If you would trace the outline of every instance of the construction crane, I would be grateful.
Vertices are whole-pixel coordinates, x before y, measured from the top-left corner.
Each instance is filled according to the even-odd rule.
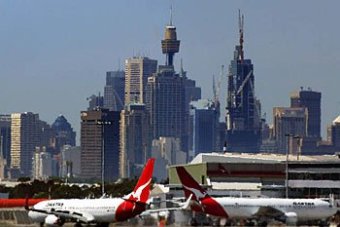
[[[243,40],[244,30],[244,17],[243,13],[242,16],[239,9],[239,33],[240,37],[239,41],[240,45],[240,56],[239,56],[242,63],[244,59],[243,44],[244,38]]]
[[[218,106],[220,102],[219,100],[220,96],[221,84],[223,78],[224,72],[224,65],[221,65],[221,69],[220,76],[218,79],[217,84],[215,80],[215,75],[213,75],[213,100],[216,106],[218,103]]]
[[[236,96],[240,94],[240,93],[243,89],[245,85],[250,78],[252,74],[253,70],[250,70],[250,71],[246,77],[243,81],[238,90],[236,93]],[[251,80],[250,83],[252,84]],[[251,85],[250,85],[250,86],[254,87]]]

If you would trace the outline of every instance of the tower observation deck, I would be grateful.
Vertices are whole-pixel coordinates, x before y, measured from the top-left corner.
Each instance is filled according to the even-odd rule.
[[[180,42],[180,40],[177,40],[176,28],[173,24],[172,26],[172,11],[171,9],[170,18],[170,24],[165,27],[165,31],[164,38],[161,42],[162,48],[162,53],[165,54],[166,54],[166,65],[171,66],[173,66],[173,62],[174,54],[178,52],[179,52]]]

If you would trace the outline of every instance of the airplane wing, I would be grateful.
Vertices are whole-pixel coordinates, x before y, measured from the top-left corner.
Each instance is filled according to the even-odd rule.
[[[286,214],[280,210],[270,206],[260,206],[258,210],[254,215],[254,216],[259,217],[271,217],[273,218],[283,216]]]
[[[50,215],[54,215],[60,218],[60,219],[69,220],[80,221],[84,223],[90,223],[94,221],[95,220],[94,216],[88,213],[80,211],[71,211],[73,212],[66,210],[50,210],[50,211],[38,209],[30,208],[29,211],[32,211],[46,214]]]
[[[138,216],[142,216],[140,217],[146,216],[157,213],[165,212],[179,210],[187,210],[189,208],[192,196],[192,193],[188,198],[181,206],[177,207],[166,208],[154,209],[150,209],[143,212]]]

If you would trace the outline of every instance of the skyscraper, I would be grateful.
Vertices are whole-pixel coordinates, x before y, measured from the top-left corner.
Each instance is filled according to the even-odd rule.
[[[11,168],[19,169],[23,176],[31,176],[32,172],[32,160],[34,151],[36,146],[39,146],[40,134],[41,132],[39,128],[40,121],[39,120],[39,115],[29,112],[24,113],[15,113],[11,114]]]
[[[119,174],[119,129],[120,111],[110,111],[106,109],[101,109],[99,108],[94,110],[81,112],[81,174],[83,178],[92,179],[101,179],[103,173],[105,181],[111,181],[117,179]]]
[[[218,144],[219,114],[219,110],[215,108],[215,104],[211,101],[203,99],[204,100],[200,100],[191,102],[191,106],[190,113],[192,121],[193,128],[192,137],[193,145],[192,149],[193,151],[193,155],[195,156],[200,153],[205,152],[210,152],[215,151],[219,148]]]
[[[151,74],[156,72],[157,68],[157,61],[150,59],[146,57],[134,57],[132,58],[128,58],[125,62],[125,104],[134,103],[145,103],[145,91],[146,87],[147,79]]]
[[[160,137],[174,137],[181,138],[183,134],[183,130],[185,115],[184,117],[185,109],[185,104],[184,87],[183,78],[176,74],[172,66],[159,66],[159,72],[154,74],[148,78],[147,91],[146,106],[150,116],[151,134],[153,139],[157,139]]]
[[[73,129],[71,125],[63,115],[59,115],[52,125],[52,129],[53,129],[56,135],[55,148],[59,153],[61,151],[63,146],[65,145],[69,145],[74,146],[76,145],[75,138],[76,140],[76,133]]]
[[[6,161],[7,166],[11,165],[10,164],[10,153],[11,145],[10,147],[11,141],[11,116],[9,115],[0,115],[0,149],[1,155]]]
[[[254,68],[250,59],[244,59],[243,42],[243,16],[239,15],[239,24],[240,40],[239,45],[236,46],[234,53],[234,57],[229,66],[228,83],[226,123],[227,125],[226,137],[227,143],[227,151],[252,152],[258,152],[261,142],[261,133],[259,116],[261,116],[258,103],[260,102],[255,99]]]
[[[151,140],[150,135],[150,130],[149,118],[144,104],[126,104],[125,109],[121,111],[120,132],[120,177],[126,178],[127,177],[137,177],[139,174],[138,170],[139,170],[150,156],[150,144]]]
[[[116,71],[112,71],[106,72],[106,84],[104,88],[104,108],[114,111],[119,111],[123,109],[124,108],[124,104],[125,82],[125,72],[120,70]]]
[[[307,108],[308,115],[307,124],[307,137],[316,139],[317,140],[321,140],[320,132],[321,128],[321,94],[320,92],[312,91],[311,89],[305,90],[301,89],[300,91],[293,92],[291,95],[291,107],[303,107]]]
[[[340,115],[335,119],[333,121],[331,127],[331,139],[330,137],[333,146],[339,149],[340,149]]]
[[[181,59],[181,66],[180,73],[179,75],[183,78],[184,92],[184,100],[185,98],[184,105],[184,113],[183,130],[182,128],[183,133],[181,141],[181,147],[183,151],[188,152],[192,143],[191,138],[192,134],[190,122],[190,102],[192,101],[196,101],[200,99],[201,99],[201,88],[196,86],[196,81],[192,80],[187,77],[187,73],[183,68],[183,64]]]

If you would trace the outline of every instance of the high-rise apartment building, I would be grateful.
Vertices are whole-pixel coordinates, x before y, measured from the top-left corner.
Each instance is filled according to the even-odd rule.
[[[226,133],[227,151],[248,152],[258,152],[260,147],[261,141],[260,116],[261,116],[259,106],[255,96],[255,87],[254,68],[250,59],[244,59],[243,42],[243,16],[239,16],[239,22],[240,40],[239,45],[236,46],[234,53],[234,57],[229,66],[228,83],[226,123],[227,132]]]
[[[128,58],[125,62],[125,104],[134,103],[145,103],[145,93],[147,78],[157,71],[157,60],[153,60],[146,57],[134,57],[132,58]]]
[[[32,160],[34,151],[36,146],[39,146],[41,133],[39,115],[29,112],[24,113],[15,113],[11,114],[11,168],[19,169],[23,176],[31,176],[32,172]]]
[[[313,91],[309,89],[307,90],[300,89],[302,90],[294,92],[291,95],[291,107],[304,107],[306,108],[308,113],[307,126],[307,137],[316,139],[317,140],[321,140],[321,93],[319,92]]]
[[[279,152],[284,153],[288,151],[289,147],[288,143],[291,143],[290,138],[297,137],[301,138],[305,137],[306,133],[306,124],[308,116],[307,108],[301,107],[295,108],[283,107],[274,107],[273,110],[273,136],[276,141],[277,147]],[[290,150],[291,153],[295,151]],[[297,150],[294,147],[293,150]]]
[[[121,111],[120,130],[120,177],[124,178],[135,177],[139,176],[138,170],[142,168],[139,168],[144,165],[146,161],[150,156],[151,139],[150,134],[150,129],[149,118],[144,104],[126,104],[125,109]]]
[[[102,174],[104,174],[104,179],[107,181],[111,181],[117,179],[119,174],[119,129],[120,111],[110,111],[106,109],[99,109],[81,112],[81,140],[80,138],[81,146],[81,174],[83,178],[90,179],[102,179]]]
[[[56,119],[52,125],[52,129],[54,130],[55,134],[55,149],[59,152],[61,151],[63,146],[66,145],[75,146],[76,144],[76,133],[73,129],[71,125],[63,115],[59,115]]]
[[[1,155],[6,162],[7,166],[11,165],[10,164],[10,153],[11,145],[10,147],[11,141],[11,116],[9,115],[0,115],[0,151]]]
[[[112,71],[106,72],[106,84],[104,88],[104,108],[114,111],[121,111],[124,107],[125,84],[125,72],[121,70],[117,70],[119,71]]]

